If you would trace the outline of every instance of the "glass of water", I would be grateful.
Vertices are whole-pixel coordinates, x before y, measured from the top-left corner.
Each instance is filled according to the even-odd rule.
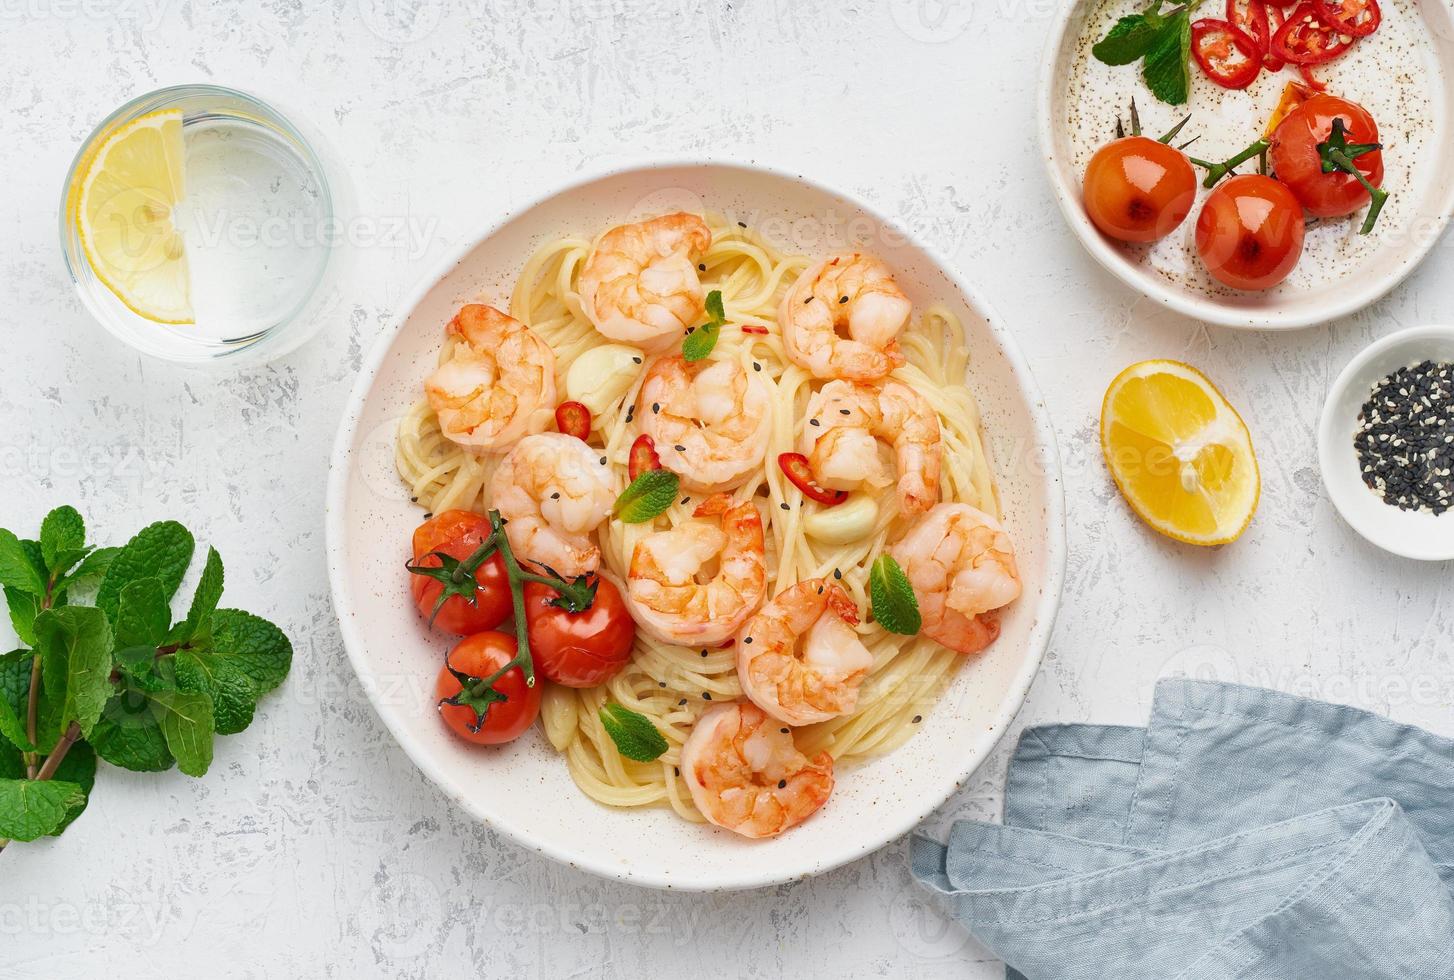
[[[60,212],[60,233],[69,271],[88,310],[112,333],[139,350],[174,361],[253,360],[278,356],[308,339],[321,323],[318,298],[337,235],[332,196],[323,162],[304,136],[272,107],[245,93],[209,84],[161,89],[127,103],[103,121],[83,144],[67,174]]]

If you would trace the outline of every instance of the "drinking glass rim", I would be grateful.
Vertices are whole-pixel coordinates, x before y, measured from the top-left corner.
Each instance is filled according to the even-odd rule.
[[[156,357],[176,362],[198,364],[258,353],[258,348],[293,325],[314,298],[333,259],[331,251],[294,307],[275,323],[245,342],[228,348],[194,353],[182,353],[141,346],[134,338],[112,323],[109,314],[95,306],[82,283],[83,273],[95,277],[81,247],[78,224],[73,218],[71,191],[81,166],[109,132],[139,117],[187,99],[218,98],[256,109],[256,122],[288,140],[317,184],[323,223],[330,226],[335,220],[333,197],[327,170],[310,142],[285,115],[268,102],[248,92],[212,83],[186,83],[167,86],[136,96],[111,112],[89,132],[75,153],[63,180],[58,218],[62,254],[67,272],[92,318],[129,346]],[[307,339],[306,335],[277,353],[283,353]]]

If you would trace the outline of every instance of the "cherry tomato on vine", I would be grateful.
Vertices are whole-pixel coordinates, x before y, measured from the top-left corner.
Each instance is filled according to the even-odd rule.
[[[1327,17],[1314,0],[1306,0],[1289,15],[1281,28],[1273,35],[1271,49],[1274,56],[1292,64],[1307,66],[1321,64],[1341,55],[1355,42],[1355,37],[1343,31]]]
[[[617,674],[630,659],[636,627],[617,587],[609,580],[593,576],[591,581],[596,591],[590,607],[581,612],[571,612],[553,603],[558,594],[549,587],[533,582],[525,584],[524,597],[529,644],[537,674],[566,687],[581,688],[597,686]]]
[[[1233,24],[1223,20],[1205,18],[1192,23],[1191,52],[1207,76],[1218,85],[1230,89],[1244,89],[1251,85],[1261,71],[1264,52],[1255,39]]]
[[[1279,180],[1288,187],[1308,212],[1318,217],[1336,217],[1351,214],[1370,203],[1370,194],[1353,175],[1340,171],[1324,172],[1324,156],[1336,119],[1341,119],[1352,163],[1374,187],[1380,187],[1385,176],[1381,150],[1375,149],[1352,155],[1359,147],[1376,146],[1379,141],[1378,128],[1372,116],[1356,103],[1328,94],[1315,94],[1288,113],[1273,134],[1268,159]]]
[[[479,564],[471,576],[461,567],[491,534],[491,525],[487,517],[461,510],[443,512],[426,521],[415,530],[412,541],[416,572],[410,575],[410,590],[420,614],[442,630],[462,636],[493,629],[511,614],[512,600],[505,568],[498,554]],[[451,559],[447,570],[437,553],[441,553]],[[439,600],[447,588],[450,593],[441,605]],[[440,570],[431,575],[429,569]]]
[[[1129,136],[1115,140],[1098,149],[1088,164],[1083,187],[1084,201],[1088,216],[1098,229],[1111,238],[1128,242],[1152,242],[1167,236],[1184,221],[1193,206],[1196,192],[1196,176],[1186,156],[1175,148],[1146,136]]]
[[[1268,288],[1284,280],[1296,264],[1301,254],[1304,237],[1304,220],[1301,206],[1290,190],[1272,178],[1259,175],[1234,176],[1216,186],[1204,203],[1196,225],[1196,242],[1199,255],[1212,276],[1229,287],[1245,290],[1258,290]]]
[[[502,744],[518,737],[533,724],[540,711],[542,685],[527,686],[522,670],[517,665],[494,682],[492,691],[484,691],[483,683],[512,660],[517,652],[516,639],[504,633],[487,631],[463,639],[451,651],[437,679],[435,691],[441,717],[457,736],[475,744],[488,745]]]

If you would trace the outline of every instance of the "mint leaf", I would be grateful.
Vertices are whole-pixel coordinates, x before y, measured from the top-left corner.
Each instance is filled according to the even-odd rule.
[[[887,554],[881,554],[872,565],[870,572],[870,592],[872,613],[876,621],[887,631],[903,635],[913,635],[918,633],[923,624],[916,597],[904,571],[894,558]]]
[[[90,741],[98,756],[113,765],[133,771],[143,772],[164,771],[175,763],[149,699],[144,692],[129,690],[108,702],[101,721],[94,728]]]
[[[0,734],[18,749],[24,751],[35,751],[28,738],[24,718],[28,710],[28,695],[34,654],[28,650],[17,650],[0,656]]]
[[[1190,15],[1184,10],[1169,19],[1157,36],[1145,56],[1143,76],[1152,93],[1161,101],[1173,105],[1185,104],[1189,99],[1190,79],[1189,64],[1191,37]]]
[[[0,583],[7,587],[32,595],[41,596],[45,594],[45,583],[42,569],[37,568],[21,541],[11,532],[0,528]]]
[[[104,575],[121,548],[103,548],[88,552],[76,567],[69,572],[57,585],[57,590],[63,590],[88,579]]]
[[[96,606],[114,618],[118,611],[121,590],[128,584],[141,578],[154,577],[160,581],[165,598],[169,601],[179,586],[192,557],[195,542],[190,532],[178,522],[166,521],[152,524],[141,531],[128,542],[112,560],[96,596]]]
[[[40,597],[10,586],[4,586],[4,594],[13,628],[21,641],[29,646],[34,644],[33,622],[40,609],[41,601]]]
[[[1145,14],[1134,14],[1121,17],[1103,39],[1092,48],[1092,54],[1102,63],[1115,66],[1129,64],[1144,56],[1158,37],[1159,24],[1154,24]]]
[[[88,737],[112,693],[110,677],[113,640],[111,628],[104,614],[96,608],[73,606],[43,611],[35,620],[36,652],[42,659],[43,694],[40,728],[47,733],[40,746],[48,750],[70,722],[75,721]]]
[[[668,510],[677,497],[680,487],[680,480],[678,475],[666,469],[644,471],[636,477],[617,499],[614,509],[617,517],[624,523],[642,523],[653,519]]]
[[[85,793],[78,784],[56,780],[39,781],[23,779],[2,779],[0,783],[0,837],[18,841],[31,841],[55,832],[85,805]]]
[[[720,331],[720,326],[716,323],[708,323],[696,329],[683,340],[682,352],[683,358],[688,362],[696,362],[707,358],[715,347]]]
[[[223,592],[224,576],[223,566],[219,553],[209,546],[206,562],[186,619],[176,625],[167,635],[166,642],[172,644],[186,643],[209,629],[213,615]]]
[[[40,533],[40,541],[44,562],[52,578],[56,578],[84,555],[85,526],[83,518],[74,507],[62,506],[53,510],[44,518]],[[60,560],[67,555],[70,565]]]
[[[94,786],[96,770],[96,755],[90,745],[85,741],[79,740],[74,743],[56,769],[53,779],[76,784],[81,788],[82,794],[79,803],[71,806],[66,817],[51,834],[59,836],[84,810],[89,800],[89,796]]]
[[[135,580],[124,586],[120,593],[114,631],[116,644],[123,647],[157,647],[162,643],[171,625],[171,610],[160,579],[149,577]]]
[[[683,358],[689,362],[696,362],[706,358],[715,347],[720,331],[726,320],[721,290],[713,290],[707,294],[705,305],[711,320],[688,334],[683,343]]]
[[[183,773],[195,777],[205,774],[213,758],[213,736],[215,728],[212,701],[206,694],[181,691],[159,691],[149,694],[166,745]]]
[[[210,652],[218,656],[225,656],[251,683],[256,694],[260,696],[276,688],[286,677],[290,668],[293,652],[292,646],[286,635],[271,622],[240,610],[222,609],[213,614],[211,638],[193,653]]]
[[[602,725],[623,757],[640,762],[650,762],[660,757],[669,747],[666,739],[647,717],[617,703],[608,703],[600,709],[599,715]]]

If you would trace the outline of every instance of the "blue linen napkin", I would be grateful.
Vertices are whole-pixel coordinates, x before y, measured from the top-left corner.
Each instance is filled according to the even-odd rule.
[[[1148,728],[1059,724],[1025,730],[1010,764],[1003,824],[956,821],[946,845],[916,835],[911,846],[912,871],[921,882],[944,896],[962,923],[1021,976],[1041,980],[1164,978],[1454,978],[1454,742],[1359,710],[1236,685],[1176,680],[1158,683]]]

